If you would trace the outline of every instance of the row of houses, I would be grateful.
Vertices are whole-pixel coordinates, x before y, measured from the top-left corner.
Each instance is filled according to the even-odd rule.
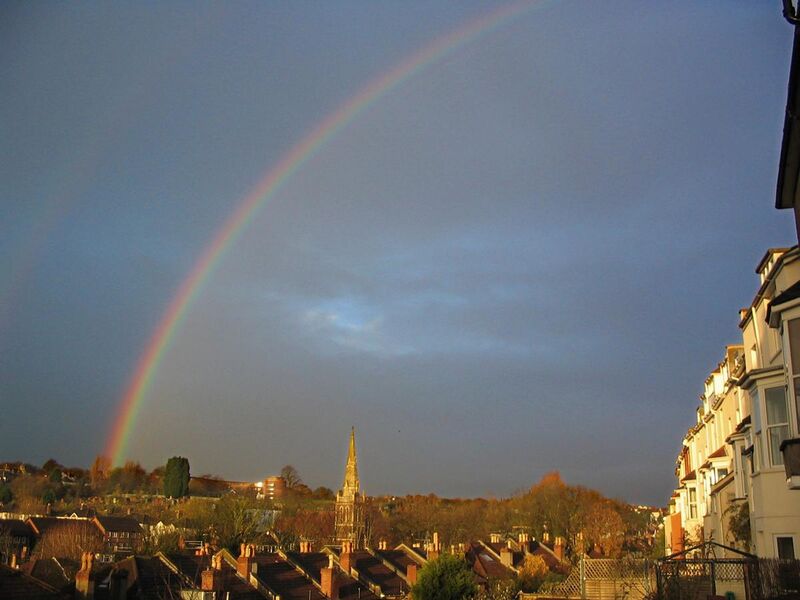
[[[795,247],[770,249],[755,268],[760,282],[750,305],[739,312],[740,341],[726,347],[721,361],[706,379],[694,424],[684,436],[675,469],[678,484],[669,502],[669,514],[664,518],[666,554],[680,552],[697,543],[708,541],[749,550],[762,557],[798,558],[800,541],[800,250]],[[800,16],[792,3],[784,2],[784,15],[795,29],[774,208],[793,211],[798,239],[800,244],[800,113]]]
[[[722,359],[705,381],[694,423],[684,436],[675,469],[678,485],[671,498],[665,522],[665,541],[667,554],[682,551],[704,540],[752,551],[763,557],[796,558],[800,549],[800,479],[795,469],[800,431],[799,410],[800,404],[800,250],[794,247],[770,249],[756,267],[760,285],[751,304],[739,312],[740,343],[726,347]]]
[[[398,599],[407,597],[421,568],[444,552],[435,534],[433,540],[423,549],[402,544],[392,549],[382,542],[378,548],[357,548],[350,542],[315,550],[309,542],[302,542],[298,551],[285,551],[276,547],[271,551],[263,551],[252,545],[242,545],[238,557],[223,549],[213,553],[207,545],[193,551],[187,550],[150,556],[132,555],[112,563],[100,563],[91,552],[83,553],[79,560],[50,557],[31,560],[22,565],[0,566],[0,595],[9,600],[17,598],[83,598],[108,599],[161,598],[307,600],[375,600],[379,598]],[[484,586],[490,581],[517,576],[528,555],[538,556],[555,572],[568,568],[557,549],[521,535],[517,539],[494,537],[488,542],[479,541],[449,550],[463,557],[472,568],[477,583]]]
[[[76,557],[82,552],[90,551],[101,562],[111,562],[119,557],[142,551],[146,533],[137,520],[127,516],[98,516],[92,518],[80,516],[62,517],[40,516],[31,516],[24,520],[14,519],[0,519],[0,561],[7,563],[24,561],[28,558],[57,556],[62,557]]]

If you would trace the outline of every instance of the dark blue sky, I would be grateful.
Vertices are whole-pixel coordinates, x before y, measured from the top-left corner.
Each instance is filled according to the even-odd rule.
[[[434,492],[445,495],[507,495],[557,468],[566,480],[633,501],[665,503],[673,484],[673,461],[707,375],[738,336],[737,312],[756,292],[755,265],[767,247],[792,244],[792,217],[773,208],[792,33],[777,2],[544,2],[438,61],[373,104],[315,155],[258,213],[199,293],[156,375],[130,446],[130,456],[151,468],[177,453],[190,457],[193,472],[256,480],[291,462],[311,485],[339,487],[350,424],[357,428],[363,484],[368,493]],[[111,420],[137,359],[176,289],[215,232],[262,175],[319,121],[371,81],[433,40],[496,8],[496,2],[177,3],[5,3],[0,17],[0,459],[87,465],[103,447]]]

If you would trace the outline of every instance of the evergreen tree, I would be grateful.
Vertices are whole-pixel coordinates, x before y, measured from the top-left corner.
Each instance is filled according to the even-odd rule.
[[[448,554],[444,554],[438,558],[427,563],[420,572],[417,584],[413,586],[412,591],[413,600],[466,600],[474,597],[477,591],[474,575],[464,560],[456,556]]]
[[[172,457],[167,462],[164,471],[163,485],[164,489],[164,495],[169,498],[179,498],[187,496],[189,487],[190,473],[189,460],[183,457]]]

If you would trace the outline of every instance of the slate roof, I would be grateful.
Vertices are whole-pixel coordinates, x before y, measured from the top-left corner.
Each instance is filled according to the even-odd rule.
[[[514,576],[514,572],[505,566],[495,557],[479,542],[470,542],[466,554],[466,558],[476,575],[485,579],[506,579]]]
[[[133,556],[116,563],[116,568],[126,570],[128,574],[128,589],[127,596],[128,600],[160,600],[168,598],[180,598],[181,591],[187,589],[187,585],[178,574],[171,569],[158,557],[149,557]]]
[[[492,558],[498,559],[502,550],[507,547],[506,543],[500,543],[486,542],[482,541],[481,543],[485,546],[489,547],[497,556]],[[512,564],[515,569],[521,566],[524,561],[524,552],[515,550],[512,550],[513,559],[512,560]]]
[[[142,530],[138,522],[134,519],[130,517],[118,516],[95,516],[94,521],[104,533],[117,532],[124,532],[141,534]]]
[[[6,532],[13,537],[22,537],[35,538],[35,532],[29,523],[16,519],[0,519],[0,532]]]
[[[199,588],[201,584],[202,571],[210,567],[211,560],[211,556],[198,556],[193,553],[185,552],[179,553],[171,553],[165,555],[166,559],[174,565],[186,580],[192,583],[195,587]]]
[[[255,560],[257,567],[256,579],[270,590],[281,596],[281,600],[326,600],[326,598],[313,583],[292,565],[276,553],[256,555]]]
[[[79,567],[78,562],[70,559],[58,559],[54,557],[47,558],[33,559],[22,565],[21,569],[28,575],[46,583],[54,589],[64,591],[70,588],[74,581],[74,577]]]
[[[407,582],[378,559],[366,551],[360,550],[352,553],[352,565],[361,577],[378,586],[383,594],[387,596],[392,596],[405,594],[408,590],[409,586]]]
[[[419,566],[421,566],[421,561],[414,560],[408,553],[402,550],[394,549],[396,550],[378,550],[374,551],[375,555],[389,563],[402,573],[407,573],[408,566],[412,564]]]
[[[4,565],[0,565],[0,597],[4,600],[53,600],[70,598],[71,596],[60,593],[45,583],[38,580],[18,570],[12,569]]]
[[[27,521],[32,527],[37,535],[40,535],[52,527],[58,526],[65,522],[80,523],[89,523],[89,521],[84,519],[68,519],[53,517],[43,517],[36,516],[32,517],[29,517]]]
[[[328,554],[320,552],[306,553],[293,553],[287,553],[288,558],[300,567],[305,574],[316,583],[319,584],[321,580],[321,570],[329,565]],[[340,569],[336,571],[339,578],[339,600],[374,600],[378,597],[365,586],[360,583],[355,579],[344,573]]]

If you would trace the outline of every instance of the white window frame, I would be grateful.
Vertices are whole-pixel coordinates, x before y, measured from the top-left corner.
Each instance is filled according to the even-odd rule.
[[[766,447],[765,453],[768,457],[764,464],[774,468],[783,467],[783,457],[779,450],[776,458],[772,452],[772,431],[781,428],[785,428],[786,435],[780,441],[791,437],[791,430],[789,408],[788,400],[789,398],[788,390],[785,385],[774,386],[766,387],[763,390],[764,403],[763,401],[763,418],[765,433],[764,439]],[[782,390],[783,394],[783,402],[787,420],[783,422],[773,423],[769,423],[769,414],[767,408],[767,393],[776,390]]]

